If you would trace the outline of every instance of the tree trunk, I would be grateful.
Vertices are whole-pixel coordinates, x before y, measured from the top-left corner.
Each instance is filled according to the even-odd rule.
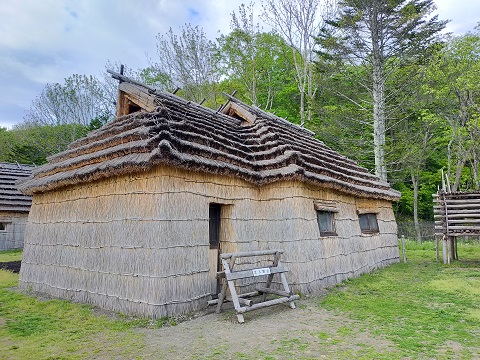
[[[474,190],[479,190],[480,186],[479,179],[479,172],[478,174],[479,168],[479,159],[477,146],[472,146],[471,157],[472,155],[472,164],[473,180],[473,184]],[[471,138],[473,143],[477,138],[478,140],[478,136],[476,133],[475,139],[472,135]]]
[[[297,59],[296,52],[297,52],[296,48],[290,45],[292,52],[296,73],[297,86],[300,94],[300,116],[301,120],[300,127],[305,125],[305,105],[306,79],[307,81],[306,75],[305,62],[303,61],[300,65]]]
[[[418,180],[413,167],[411,169],[411,178],[413,186],[414,193],[413,200],[414,220],[414,224],[416,236],[416,239],[417,243],[421,243],[421,235],[419,222],[418,213],[418,202],[419,182],[419,178]]]
[[[374,109],[373,116],[374,138],[375,173],[382,181],[387,181],[387,173],[385,161],[385,121],[386,117],[384,92],[383,73],[382,66],[374,61],[373,74],[373,105]]]
[[[373,103],[373,116],[374,138],[374,146],[375,168],[376,175],[383,181],[387,182],[387,173],[385,161],[385,128],[386,118],[384,65],[383,51],[380,45],[382,43],[380,27],[377,17],[377,7],[372,9],[371,19],[372,49],[372,73],[373,87],[372,91]]]
[[[456,163],[455,174],[454,183],[451,190],[454,192],[459,190],[461,177],[462,175],[463,169],[465,165],[467,155],[466,151],[462,149],[458,149],[457,152],[457,159]]]
[[[305,124],[305,91],[300,91],[300,108],[301,122],[300,126],[302,126],[302,128]]]
[[[450,248],[451,258],[453,260],[458,260],[458,257],[456,251],[456,237],[450,237],[450,244],[451,250]]]
[[[307,120],[309,124],[311,124],[312,116],[312,105],[315,93],[314,87],[313,84],[313,68],[311,64],[308,64],[307,75],[308,73],[307,84],[308,101],[307,104],[308,109],[307,112]]]

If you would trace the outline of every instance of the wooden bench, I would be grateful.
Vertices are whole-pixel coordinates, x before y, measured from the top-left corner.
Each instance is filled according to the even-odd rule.
[[[225,253],[220,255],[223,271],[217,273],[217,277],[221,277],[225,278],[222,288],[217,300],[208,301],[209,305],[217,304],[216,313],[220,313],[224,301],[232,301],[236,310],[238,322],[243,324],[244,320],[243,313],[270,306],[287,302],[290,302],[290,308],[295,309],[294,300],[298,300],[300,296],[291,294],[285,275],[288,270],[280,264],[280,257],[283,252],[282,250],[266,250],[264,251],[256,251],[233,253]],[[258,268],[235,270],[235,261],[240,258],[260,257],[273,256],[273,261],[271,266]],[[234,283],[236,280],[260,276],[267,276],[265,286],[257,286],[253,292],[238,294]],[[283,286],[283,290],[270,288],[275,274],[279,275]],[[261,302],[255,304],[250,300],[245,298],[262,294]],[[266,298],[269,293],[281,297],[269,300]],[[227,289],[229,290],[231,296],[227,296]]]

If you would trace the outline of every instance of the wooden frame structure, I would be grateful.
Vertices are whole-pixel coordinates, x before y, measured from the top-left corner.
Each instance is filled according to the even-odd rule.
[[[457,238],[471,236],[480,237],[480,192],[451,192],[448,180],[444,182],[442,173],[442,189],[433,195],[434,209],[435,229],[437,256],[437,261],[439,257],[438,251],[439,239],[441,237],[443,242],[442,253],[442,259],[444,264],[449,264],[451,259],[458,259],[457,244]]]
[[[222,288],[217,300],[210,301],[209,305],[217,304],[216,313],[220,313],[223,304],[225,300],[232,301],[237,313],[237,318],[239,323],[244,323],[243,313],[270,306],[288,302],[291,309],[295,308],[294,300],[298,300],[299,296],[291,293],[285,274],[288,270],[280,264],[280,257],[283,252],[282,250],[267,250],[265,251],[254,251],[235,253],[225,253],[220,255],[222,265],[224,270],[217,273],[217,276],[225,278]],[[271,266],[247,269],[235,270],[236,260],[240,258],[249,258],[269,255],[273,255],[273,261]],[[234,281],[258,276],[267,276],[265,286],[256,286],[255,291],[238,295]],[[273,278],[275,274],[279,274],[283,290],[271,288]],[[256,304],[245,298],[258,295],[262,294],[261,302]],[[268,300],[266,298],[269,293],[281,297],[279,298]],[[227,288],[230,292],[230,296],[226,296]]]

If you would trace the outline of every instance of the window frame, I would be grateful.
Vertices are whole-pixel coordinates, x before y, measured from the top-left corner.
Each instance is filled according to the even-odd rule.
[[[363,212],[358,214],[360,230],[361,230],[362,234],[377,234],[380,232],[379,229],[377,213],[373,212]],[[368,228],[366,228],[362,227],[362,223],[361,219],[362,217],[365,219],[368,226]],[[373,218],[374,222],[372,224],[372,220]]]
[[[336,233],[335,219],[335,215],[336,211],[327,210],[323,209],[320,209],[316,210],[317,219],[317,223],[320,234],[320,237],[338,236],[337,231]],[[320,216],[321,214],[325,214],[330,218],[326,218],[330,225],[328,229],[323,229],[322,231],[322,223],[320,220]]]
[[[8,222],[0,221],[0,232],[6,232],[7,230],[8,224],[9,224]]]

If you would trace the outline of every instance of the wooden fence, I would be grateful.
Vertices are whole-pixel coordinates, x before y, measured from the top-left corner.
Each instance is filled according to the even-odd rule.
[[[405,220],[397,220],[398,236],[399,238],[404,237],[407,239],[417,239],[417,235],[415,227],[413,220],[409,221]],[[421,242],[430,241],[435,241],[435,225],[434,221],[424,220],[419,221],[420,239]]]
[[[457,248],[456,246],[458,237],[462,237],[473,236],[478,237],[480,234],[480,192],[447,192],[445,188],[433,194],[434,208],[435,232],[438,250],[438,240],[441,238],[443,242],[443,249],[442,253],[443,263],[449,263],[451,259],[458,259]]]

